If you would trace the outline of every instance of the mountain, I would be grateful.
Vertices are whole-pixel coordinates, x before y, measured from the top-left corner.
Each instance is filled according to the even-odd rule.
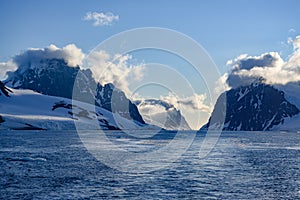
[[[182,116],[180,111],[178,110],[172,105],[164,101],[155,99],[149,99],[145,100],[140,100],[133,102],[136,104],[146,123],[155,125],[163,128],[167,130],[189,130],[191,129],[185,119],[184,116]]]
[[[232,89],[222,94],[218,99],[210,119],[208,123],[201,128],[206,130],[209,126],[214,127],[220,127],[223,123],[223,130],[236,131],[240,130],[243,131],[256,131],[277,130],[281,130],[286,123],[297,118],[298,118],[300,111],[298,107],[289,101],[290,97],[282,90],[277,89],[273,86],[262,83],[254,83],[248,86],[242,86],[235,89]],[[290,130],[296,128],[291,126],[284,128]],[[214,122],[212,123],[212,118],[215,118]],[[224,99],[226,96],[226,104]],[[225,104],[226,106],[226,112],[225,109]]]
[[[72,99],[89,103],[103,108],[114,113],[118,113],[123,117],[127,118],[127,119],[136,121],[144,125],[145,123],[136,106],[127,98],[123,92],[116,88],[111,84],[107,84],[103,86],[99,83],[96,82],[92,75],[92,73],[89,69],[83,70],[78,67],[71,67],[62,59],[42,59],[39,61],[29,62],[25,65],[20,66],[15,72],[10,72],[6,81],[5,79],[5,84],[16,89],[27,89],[35,91],[39,93],[47,95]],[[72,93],[76,91],[74,96]]]
[[[15,89],[6,88],[11,92],[9,97],[2,95],[0,97],[0,130],[6,130],[8,129],[19,130],[73,130],[76,128],[74,122],[80,124],[80,128],[91,130],[93,129],[116,130],[120,127],[133,130],[140,129],[151,129],[153,126],[142,124],[134,120],[131,120],[124,118],[118,114],[114,114],[106,109],[86,103],[73,100],[67,98],[44,95],[31,90]]]

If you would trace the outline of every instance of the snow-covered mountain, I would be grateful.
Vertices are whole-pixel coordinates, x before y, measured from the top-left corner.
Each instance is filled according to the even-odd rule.
[[[223,129],[233,131],[239,130],[248,131],[282,130],[299,130],[299,112],[300,112],[299,108],[300,104],[299,97],[294,91],[299,91],[299,84],[297,89],[287,85],[275,88],[274,86],[268,85],[260,82],[258,83],[254,83],[248,86],[242,86],[235,89],[232,89],[222,94],[217,101],[213,112],[211,116],[218,116],[214,118],[221,120],[222,116],[225,117],[224,123],[221,123],[216,120],[211,124],[211,117],[208,123],[201,128],[206,130],[210,124],[212,127],[220,127],[220,124],[223,124]],[[285,89],[289,90],[288,94],[282,90]],[[226,95],[226,104],[224,98]],[[225,103],[226,105],[226,113],[225,110]],[[298,101],[298,104],[294,103]]]
[[[184,116],[182,116],[180,111],[178,110],[172,105],[164,101],[156,99],[149,99],[145,100],[140,100],[133,102],[136,104],[146,123],[155,125],[163,128],[167,130],[189,130],[191,129],[185,119]]]
[[[82,70],[78,67],[71,67],[62,59],[40,59],[42,60],[29,62],[25,65],[20,65],[15,72],[10,72],[7,79],[3,82],[10,87],[17,89],[27,89],[35,91],[42,94],[53,96],[62,97],[70,99],[74,98],[77,100],[94,104],[114,113],[119,113],[121,116],[130,120],[134,120],[144,125],[145,123],[136,106],[127,98],[123,92],[116,88],[111,84],[107,84],[103,86],[95,81],[90,70]],[[73,91],[77,91],[75,98],[73,95]]]
[[[25,129],[38,130],[48,129],[55,130],[60,130],[75,129],[74,121],[81,123],[81,128],[92,129],[116,130],[121,127],[127,129],[150,129],[154,127],[146,125],[136,121],[127,119],[118,114],[114,114],[108,110],[82,102],[72,100],[67,98],[50,96],[37,93],[31,90],[15,89],[6,88],[9,90],[9,96],[3,95],[2,89],[0,92],[0,129],[8,129],[27,130]]]

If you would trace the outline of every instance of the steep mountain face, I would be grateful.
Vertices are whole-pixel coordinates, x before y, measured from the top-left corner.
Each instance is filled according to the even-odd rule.
[[[223,116],[219,113],[225,113],[224,101],[221,100],[226,96],[226,111],[224,125],[223,129],[233,131],[239,130],[246,131],[260,131],[271,130],[275,127],[282,124],[287,120],[300,113],[298,108],[287,100],[283,91],[276,89],[272,86],[261,83],[255,83],[248,86],[244,86],[234,89],[229,90],[221,95],[216,103],[212,116],[216,115]],[[211,125],[211,118],[208,123],[202,129],[207,129],[209,125],[216,127],[221,124],[215,125],[219,122],[216,121]]]
[[[178,110],[172,105],[166,102],[160,100],[154,99],[149,99],[145,100],[141,100],[133,102],[138,106],[139,110],[143,116],[146,122],[147,123],[155,125],[163,128],[169,130],[189,130],[191,129],[185,119],[184,116],[182,116],[180,111]]]
[[[63,59],[44,59],[39,62],[31,63],[29,62],[27,66],[21,66],[14,72],[8,73],[8,79],[4,82],[9,86],[16,89],[29,89],[44,94],[52,96],[62,97],[70,99],[74,98],[77,100],[94,104],[115,113],[119,113],[123,117],[134,120],[142,124],[146,124],[138,111],[137,107],[128,99],[126,97],[124,93],[116,88],[111,83],[103,86],[99,83],[96,83],[90,70],[82,70],[78,67],[69,67]],[[76,91],[76,96],[73,96],[73,91]]]

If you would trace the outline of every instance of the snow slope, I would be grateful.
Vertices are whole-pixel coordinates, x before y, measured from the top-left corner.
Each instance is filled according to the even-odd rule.
[[[119,127],[130,129],[139,129],[154,128],[151,126],[142,124],[133,120],[125,119],[117,114],[113,114],[107,110],[85,103],[71,100],[66,98],[43,95],[29,90],[21,90],[11,89],[13,93],[10,93],[10,98],[3,95],[0,96],[0,129],[39,129],[58,130],[75,129],[74,121],[80,122],[84,128],[91,129],[96,129],[100,127],[103,129],[119,129]]]

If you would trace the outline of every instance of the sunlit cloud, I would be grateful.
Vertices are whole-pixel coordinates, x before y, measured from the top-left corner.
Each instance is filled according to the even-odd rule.
[[[112,25],[113,23],[114,22],[119,20],[119,16],[114,14],[110,12],[105,13],[101,12],[89,12],[84,16],[84,20],[87,21],[93,21],[93,26],[103,26]]]
[[[129,54],[123,55],[115,54],[117,55],[110,55],[105,51],[102,50],[98,51],[94,51],[88,56],[87,60],[87,67],[93,72],[94,78],[102,84],[112,83],[118,88],[124,91],[129,98],[131,96],[131,92],[129,88],[132,81],[139,80],[143,77],[144,73],[144,68],[143,64],[132,65],[128,63],[132,58]]]
[[[257,56],[249,56],[244,54],[234,59],[227,62],[227,64],[231,66],[231,71],[222,76],[220,80],[220,84],[224,84],[224,79],[230,88],[234,88],[245,85],[248,85],[258,80],[262,80],[268,84],[286,84],[292,82],[296,82],[300,81],[300,36],[298,36],[294,39],[289,38],[288,43],[293,45],[294,52],[289,56],[287,60],[283,59],[278,52],[273,52],[265,53],[261,55]]]
[[[207,105],[206,105],[205,101],[207,98],[205,94],[198,94],[194,93],[193,95],[185,97],[182,97],[182,98],[172,95],[172,93],[170,93],[166,96],[161,96],[160,99],[172,105],[176,108],[180,110],[182,110],[195,111],[195,110],[204,112],[209,113],[211,112],[211,107]]]
[[[17,69],[17,65],[14,62],[10,61],[8,62],[4,62],[0,63],[0,80],[5,80],[3,79],[7,78],[7,72],[11,71],[15,71]]]

